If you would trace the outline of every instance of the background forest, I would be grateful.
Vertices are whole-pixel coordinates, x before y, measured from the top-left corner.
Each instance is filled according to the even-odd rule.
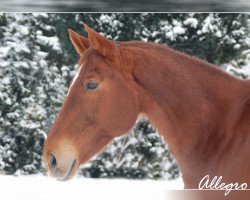
[[[250,79],[250,14],[194,14],[190,13],[182,14],[155,14],[151,13],[129,14],[122,13],[116,14],[47,14],[43,13],[27,14],[2,14],[0,16],[0,174],[27,174],[44,173],[44,167],[42,161],[42,148],[46,135],[56,116],[61,106],[74,73],[78,57],[69,39],[67,29],[71,28],[86,36],[82,26],[86,22],[90,27],[111,39],[119,41],[134,40],[140,40],[165,44],[173,48],[215,64],[227,72],[243,79]],[[82,166],[79,174],[88,177],[103,178],[107,177],[111,178],[118,177],[145,179],[173,179],[179,176],[178,166],[168,147],[151,124],[145,119],[140,119],[129,134],[115,139],[101,154],[92,159],[92,161]]]

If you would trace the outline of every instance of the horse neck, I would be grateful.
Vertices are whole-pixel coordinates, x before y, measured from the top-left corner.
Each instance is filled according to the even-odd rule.
[[[198,171],[203,171],[207,168],[214,168],[207,163],[212,160],[221,160],[228,146],[225,142],[230,142],[233,136],[229,133],[231,128],[235,125],[237,119],[242,114],[238,111],[238,107],[241,103],[241,81],[230,76],[207,63],[202,61],[167,48],[151,44],[147,49],[145,45],[134,45],[134,53],[135,59],[133,75],[135,80],[139,86],[142,105],[142,112],[145,113],[158,130],[166,139],[176,159],[180,166],[183,175],[193,176],[192,171],[196,171],[197,179],[201,177]]]

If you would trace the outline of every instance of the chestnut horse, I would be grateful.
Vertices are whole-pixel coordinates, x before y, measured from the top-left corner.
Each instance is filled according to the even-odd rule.
[[[71,30],[69,32],[71,40],[80,57],[77,71],[60,112],[48,135],[44,148],[44,158],[45,164],[50,174],[59,180],[67,180],[72,178],[77,172],[79,165],[87,161],[95,154],[99,152],[115,137],[128,132],[133,126],[137,118],[141,114],[147,116],[166,140],[181,169],[185,188],[197,188],[200,181],[204,176],[222,176],[224,182],[232,183],[241,182],[250,184],[250,81],[237,79],[227,74],[208,63],[174,50],[162,45],[137,41],[123,42],[115,42],[109,40],[85,25],[84,27],[88,34],[88,39]]]

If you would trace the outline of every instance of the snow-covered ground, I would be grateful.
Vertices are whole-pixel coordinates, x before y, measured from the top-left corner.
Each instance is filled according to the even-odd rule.
[[[79,199],[86,200],[153,200],[164,200],[171,195],[168,192],[168,190],[174,190],[183,189],[183,183],[180,178],[173,181],[158,181],[146,180],[140,181],[120,179],[111,180],[105,179],[96,179],[76,178],[67,182],[60,182],[50,178],[41,175],[25,176],[19,176],[17,177],[0,175],[0,188],[1,200],[65,200],[63,199],[71,200],[75,200]]]

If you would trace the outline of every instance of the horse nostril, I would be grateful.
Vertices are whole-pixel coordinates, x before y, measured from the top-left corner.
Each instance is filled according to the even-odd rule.
[[[57,161],[55,156],[53,153],[49,155],[49,164],[52,169],[56,169],[57,167]]]

